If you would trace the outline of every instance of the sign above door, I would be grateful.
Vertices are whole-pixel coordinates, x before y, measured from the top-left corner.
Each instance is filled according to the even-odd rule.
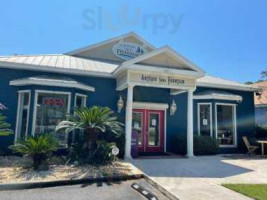
[[[135,72],[133,72],[129,74],[129,82],[134,83],[137,85],[144,85],[159,86],[168,88],[185,87],[195,87],[195,82],[193,79],[183,78],[179,76],[175,75],[169,75],[154,73],[148,73],[143,72],[141,73]]]

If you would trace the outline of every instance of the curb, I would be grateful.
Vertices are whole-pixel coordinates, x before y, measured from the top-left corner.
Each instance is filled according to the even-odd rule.
[[[94,177],[79,179],[68,179],[52,181],[36,182],[30,182],[14,183],[0,184],[0,191],[11,190],[16,190],[29,189],[40,188],[51,187],[62,186],[73,185],[89,183],[100,182],[116,181],[120,181],[133,180],[143,178],[143,174],[138,174],[134,175],[115,176],[109,177]]]
[[[180,200],[180,199],[170,192],[164,188],[160,185],[145,174],[144,173],[142,177],[149,183],[159,191],[170,199],[173,200]]]

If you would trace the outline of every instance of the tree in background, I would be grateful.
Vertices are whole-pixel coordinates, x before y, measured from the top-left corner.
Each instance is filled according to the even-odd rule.
[[[266,80],[267,78],[267,70],[261,72],[261,77]]]
[[[260,79],[255,82],[256,83],[260,82],[267,81],[267,70],[265,70],[261,72],[261,79]],[[254,82],[250,81],[246,81],[245,84],[249,85],[254,83]]]

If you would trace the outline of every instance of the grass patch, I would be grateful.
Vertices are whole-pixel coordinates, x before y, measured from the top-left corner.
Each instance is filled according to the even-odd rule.
[[[227,188],[235,191],[242,194],[257,200],[267,200],[267,184],[223,184],[223,186]]]

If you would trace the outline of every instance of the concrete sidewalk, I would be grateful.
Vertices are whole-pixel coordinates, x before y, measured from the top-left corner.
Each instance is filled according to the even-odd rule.
[[[131,162],[161,186],[177,197],[182,200],[196,200],[194,199],[203,200],[215,200],[244,200],[251,199],[240,194],[221,186],[222,183],[267,183],[267,159],[251,159],[247,158],[243,159],[232,159],[219,156],[203,156],[189,159],[185,158],[171,159],[138,159]]]

